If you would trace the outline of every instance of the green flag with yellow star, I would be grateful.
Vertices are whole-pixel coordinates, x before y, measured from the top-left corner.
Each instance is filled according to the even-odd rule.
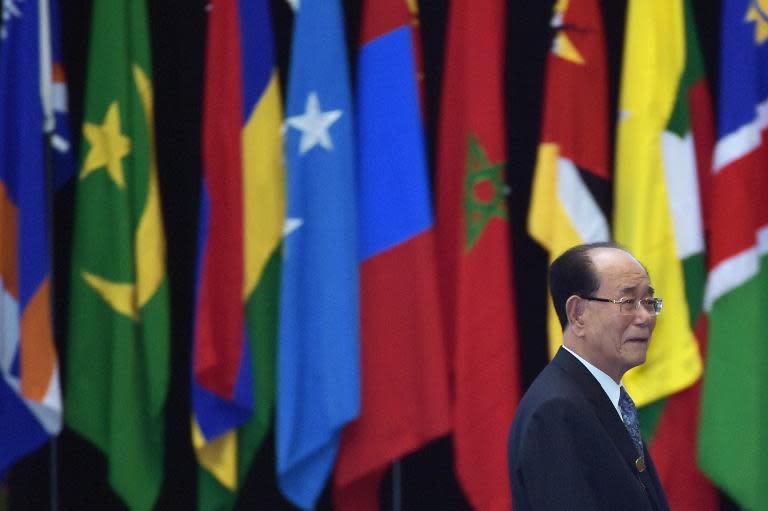
[[[132,0],[101,0],[93,3],[92,26],[88,64],[80,162],[76,183],[67,364],[65,421],[69,427],[99,448],[107,458],[109,484],[132,510],[150,510],[157,499],[163,479],[164,410],[169,380],[169,303],[165,259],[165,238],[162,224],[154,142],[151,60],[145,2]]]

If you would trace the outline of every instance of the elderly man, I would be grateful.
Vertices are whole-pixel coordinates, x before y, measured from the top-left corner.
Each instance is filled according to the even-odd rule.
[[[563,331],[563,346],[531,385],[520,404],[509,435],[509,468],[514,511],[547,510],[665,511],[669,508],[654,466],[640,435],[635,406],[620,381],[626,371],[645,362],[648,345],[663,301],[656,297],[646,269],[628,252],[608,242],[572,247],[552,263],[549,277],[551,294]]]

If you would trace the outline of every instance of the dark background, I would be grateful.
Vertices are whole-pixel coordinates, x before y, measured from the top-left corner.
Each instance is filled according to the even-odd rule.
[[[200,135],[206,16],[205,0],[148,0],[152,42],[158,163],[168,250],[168,267],[172,304],[172,371],[167,410],[166,474],[157,509],[194,509],[196,504],[196,465],[190,442],[189,368],[194,287],[195,246],[200,169]],[[521,385],[527,387],[546,362],[545,311],[547,254],[527,236],[525,225],[539,133],[545,59],[552,35],[549,25],[554,0],[508,0],[508,13],[505,82],[508,152],[507,178],[512,192],[509,197],[521,357]],[[17,465],[9,477],[9,509],[50,509],[54,501],[61,510],[125,509],[106,483],[106,462],[96,449],[66,429],[55,443]],[[450,438],[444,438],[401,460],[402,510],[470,510],[454,478]],[[91,0],[60,0],[65,60],[69,83],[71,121],[76,155],[79,149]],[[448,0],[420,0],[421,35],[423,39],[427,133],[433,163]],[[72,184],[55,196],[55,274],[56,333],[61,361],[65,362],[69,256],[71,235]],[[273,439],[270,433],[256,459],[238,501],[237,509],[294,510],[281,496],[275,482]],[[601,0],[609,60],[611,120],[616,114],[626,0]],[[716,99],[720,1],[716,0],[694,0],[698,28],[713,95]],[[285,87],[293,15],[285,0],[271,0],[278,47],[281,82]],[[352,82],[354,73],[362,1],[344,0]],[[392,509],[392,476],[381,485],[382,509]],[[333,509],[327,490],[317,507],[318,511]],[[735,509],[724,497],[723,509]],[[59,484],[52,484],[52,472]]]

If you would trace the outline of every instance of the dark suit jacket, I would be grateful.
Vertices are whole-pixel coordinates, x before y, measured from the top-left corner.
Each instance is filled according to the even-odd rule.
[[[625,427],[612,403],[598,382],[584,365],[571,354],[562,348],[539,375],[524,396],[516,414],[509,437],[508,458],[514,511],[564,511],[568,510],[643,511],[669,511],[668,505],[650,456],[644,445],[646,469],[640,472],[636,466],[638,454]]]

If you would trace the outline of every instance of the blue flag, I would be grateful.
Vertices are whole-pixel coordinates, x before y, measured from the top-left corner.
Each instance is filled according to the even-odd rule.
[[[50,270],[51,262],[49,234],[50,224],[48,193],[50,186],[46,164],[45,132],[53,133],[55,128],[54,107],[61,104],[54,96],[51,38],[51,13],[48,2],[7,2],[3,2],[2,25],[0,29],[0,418],[0,475],[17,460],[30,453],[60,431],[62,413],[59,380],[58,358],[55,351],[52,328]],[[70,144],[59,134],[59,149],[66,153]]]
[[[343,427],[360,414],[358,239],[351,100],[342,14],[338,0],[303,0],[295,17],[286,114],[287,199],[283,270],[281,284],[276,425],[278,485],[289,500],[306,510],[314,505],[332,471]]]

